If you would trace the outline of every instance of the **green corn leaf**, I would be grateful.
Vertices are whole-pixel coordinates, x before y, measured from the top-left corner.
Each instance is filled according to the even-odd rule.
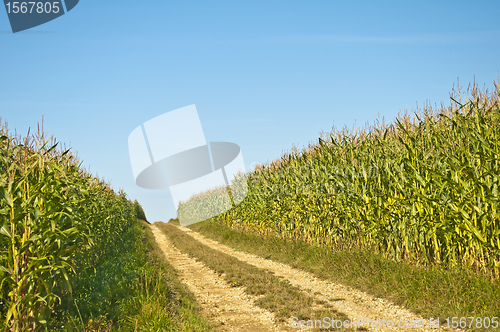
[[[1,226],[0,230],[0,234],[7,236],[10,239],[12,239],[12,235],[9,229],[8,229],[9,227],[5,224]]]
[[[0,199],[3,199],[8,206],[11,207],[13,206],[13,199],[11,195],[10,194],[8,189],[2,186],[1,188],[0,186]]]
[[[5,267],[1,265],[0,266],[0,271],[7,272],[5,273],[11,274],[11,271]]]

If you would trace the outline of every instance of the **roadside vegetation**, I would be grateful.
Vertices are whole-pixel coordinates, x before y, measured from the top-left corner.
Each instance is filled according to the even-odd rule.
[[[374,249],[392,259],[432,265],[458,266],[499,277],[500,259],[499,187],[500,183],[500,89],[498,85],[491,94],[472,88],[467,97],[452,96],[451,107],[429,108],[401,115],[390,125],[379,124],[365,129],[335,131],[302,151],[294,151],[271,163],[257,167],[249,176],[249,195],[240,205],[218,217],[229,225],[243,226],[264,233],[274,233],[287,238],[304,240],[309,243],[324,244],[333,248],[367,248]]]
[[[390,124],[380,122],[365,128],[334,130],[301,151],[294,149],[277,160],[257,167],[248,176],[248,195],[239,205],[207,222],[196,224],[189,227],[223,243],[313,272],[324,278],[343,283],[392,300],[428,317],[490,317],[500,317],[500,212],[498,189],[500,181],[500,88],[495,82],[495,88],[491,93],[471,86],[463,96],[459,90],[452,93],[450,106],[430,107],[402,113]],[[199,214],[211,206],[204,201],[204,206],[189,205]]]
[[[86,172],[77,158],[70,150],[59,149],[54,139],[45,137],[42,129],[35,135],[23,137],[11,135],[5,123],[0,126],[0,327],[2,331],[207,331],[212,329],[199,314],[199,310],[188,291],[178,282],[174,271],[159,254],[149,229],[136,217],[146,218],[139,203],[128,200],[124,192],[115,192],[108,184]]]
[[[405,307],[425,318],[439,317],[442,324],[448,317],[500,317],[500,282],[461,268],[445,268],[438,266],[423,266],[401,261],[395,261],[369,250],[336,250],[326,246],[312,245],[299,240],[284,239],[275,235],[264,235],[253,232],[234,229],[217,220],[208,220],[188,226],[192,230],[200,233],[207,237],[233,248],[286,264],[313,273],[320,278],[334,283],[338,283],[364,291],[377,297],[388,299],[394,303]]]
[[[115,253],[107,259],[105,263],[83,276],[79,276],[75,283],[73,302],[69,301],[55,309],[59,317],[48,330],[55,331],[87,332],[108,331],[132,331],[137,332],[162,331],[189,331],[198,332],[215,330],[201,314],[201,309],[188,289],[178,280],[175,270],[171,267],[155,241],[148,222],[138,221],[122,244],[117,244]]]

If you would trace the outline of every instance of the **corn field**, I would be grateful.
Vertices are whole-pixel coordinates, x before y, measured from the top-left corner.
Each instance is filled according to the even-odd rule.
[[[177,216],[181,222],[184,222],[188,224],[209,218],[231,208],[232,206],[231,197],[226,186],[220,186],[193,196],[185,202],[180,202],[177,211]]]
[[[124,193],[116,193],[104,182],[85,172],[75,155],[69,150],[58,149],[54,138],[47,138],[40,129],[37,135],[28,135],[23,138],[9,134],[6,123],[0,126],[0,312],[4,324],[0,326],[7,331],[24,331],[47,330],[47,325],[55,306],[71,299],[71,280],[78,277],[78,272],[92,267],[114,243],[118,234],[135,222],[134,204],[127,200]]]
[[[231,227],[267,234],[276,234],[285,238],[296,239],[340,249],[364,248],[378,251],[393,259],[410,261],[421,264],[440,264],[444,266],[462,266],[491,273],[498,278],[500,263],[500,223],[498,190],[500,177],[499,159],[500,89],[496,83],[492,94],[470,86],[463,102],[459,90],[452,94],[451,106],[429,107],[411,113],[401,113],[392,124],[387,125],[380,121],[366,129],[334,130],[301,151],[293,150],[274,162],[256,167],[248,176],[249,194],[243,202],[231,210],[216,217]]]

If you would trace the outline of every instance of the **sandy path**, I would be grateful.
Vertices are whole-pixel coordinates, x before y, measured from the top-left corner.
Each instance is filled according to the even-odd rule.
[[[200,262],[179,251],[156,226],[152,225],[151,228],[155,238],[169,262],[178,271],[182,282],[186,284],[203,308],[207,317],[214,320],[220,324],[220,329],[227,331],[254,331],[258,332],[271,331],[283,331],[283,326],[279,327],[274,321],[274,315],[268,311],[253,305],[255,297],[247,295],[244,291],[242,287],[230,287],[223,278]]]
[[[276,262],[243,252],[235,250],[205,237],[200,234],[185,227],[178,227],[182,230],[203,244],[237,258],[242,261],[255,266],[272,272],[289,280],[292,285],[297,286],[301,289],[309,292],[311,296],[321,300],[328,301],[333,308],[344,313],[355,322],[355,318],[364,317],[371,319],[372,321],[379,320],[382,327],[378,328],[377,323],[368,330],[385,331],[403,330],[408,331],[440,331],[443,329],[431,328],[429,320],[419,317],[408,310],[382,299],[376,298],[366,293],[341,285],[318,279],[311,273],[296,269],[284,264]],[[418,321],[422,321],[425,324],[423,329]],[[393,329],[389,328],[390,326],[389,319],[393,324]],[[399,323],[404,328],[398,328]],[[366,327],[366,325],[360,325]]]

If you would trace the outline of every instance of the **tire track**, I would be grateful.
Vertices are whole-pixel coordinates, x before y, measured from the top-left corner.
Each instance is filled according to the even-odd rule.
[[[262,332],[267,331],[283,331],[284,328],[275,323],[274,315],[266,310],[258,307],[253,304],[255,297],[247,295],[244,291],[242,287],[231,287],[223,279],[210,269],[200,262],[179,251],[156,226],[151,225],[151,229],[157,242],[170,263],[178,272],[183,283],[185,283],[201,305],[207,316],[221,325],[221,329],[228,331],[239,331],[243,332],[250,331]]]
[[[288,279],[292,285],[297,286],[304,291],[306,291],[321,301],[327,301],[335,309],[353,318],[364,317],[371,319],[372,321],[381,320],[390,321],[394,323],[394,328],[384,327],[376,327],[369,330],[386,331],[402,330],[407,331],[444,331],[444,329],[430,327],[429,320],[418,316],[406,309],[391,303],[386,300],[374,297],[366,293],[341,285],[318,279],[311,273],[293,268],[285,264],[276,262],[251,254],[235,250],[227,246],[205,237],[204,236],[185,227],[176,227],[185,232],[196,240],[211,248],[232,256],[242,261],[255,266],[272,272],[276,275]],[[397,325],[400,321],[404,321],[404,323],[400,329]],[[423,321],[425,326],[420,325],[419,321]],[[414,324],[410,327],[404,327],[407,324]]]

